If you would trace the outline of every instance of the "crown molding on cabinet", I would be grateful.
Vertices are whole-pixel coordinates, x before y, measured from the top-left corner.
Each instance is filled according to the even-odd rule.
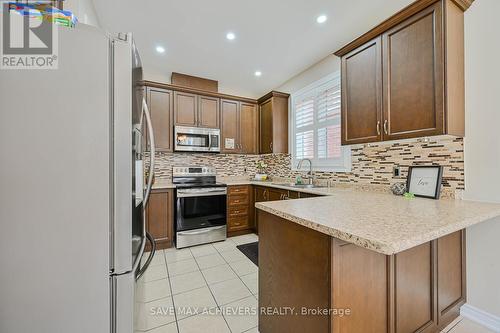
[[[443,0],[417,0],[394,15],[384,21],[366,33],[354,40],[335,52],[334,55],[341,57],[355,49],[365,44],[412,16],[433,4]],[[470,7],[474,0],[445,0],[450,1],[457,6],[463,11],[465,11]]]

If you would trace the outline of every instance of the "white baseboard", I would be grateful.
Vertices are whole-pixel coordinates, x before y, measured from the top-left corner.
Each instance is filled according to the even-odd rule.
[[[496,332],[500,333],[500,317],[495,316],[468,304],[466,304],[461,307],[460,312],[461,316],[477,323],[487,328]]]

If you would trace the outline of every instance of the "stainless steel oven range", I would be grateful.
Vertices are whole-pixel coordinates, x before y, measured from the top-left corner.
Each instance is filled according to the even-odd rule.
[[[182,248],[202,244],[226,240],[227,225],[226,212],[227,185],[216,182],[216,172],[215,168],[204,166],[180,166],[173,168],[173,183],[176,185],[175,208],[175,242],[177,248]]]

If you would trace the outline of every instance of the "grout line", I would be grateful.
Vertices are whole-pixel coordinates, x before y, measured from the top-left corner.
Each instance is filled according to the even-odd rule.
[[[197,266],[198,266],[200,273],[202,276],[205,282],[207,287],[213,298],[217,307],[217,308],[221,314],[222,317],[226,325],[230,332],[232,332],[231,328],[228,323],[225,317],[222,312],[222,310],[219,305],[216,298],[211,289],[208,283],[208,282],[203,274],[204,273],[202,273],[197,261],[195,260]],[[218,253],[217,249],[215,249],[217,253]],[[213,248],[213,245],[212,246]]]

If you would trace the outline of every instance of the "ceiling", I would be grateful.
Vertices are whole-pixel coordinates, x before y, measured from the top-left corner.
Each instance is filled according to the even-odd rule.
[[[183,0],[179,1],[161,0],[136,1],[132,0],[115,0],[93,1],[101,24],[105,29],[113,32],[122,31],[132,31],[140,52],[146,75],[168,80],[172,71],[218,80],[220,92],[251,97],[259,97],[282,84],[409,4],[412,0],[255,0],[248,1],[240,0]],[[326,14],[329,20],[322,24],[316,23],[316,16]],[[232,41],[226,39],[226,32],[234,32],[237,38]],[[155,49],[159,44],[167,50],[164,54],[158,54]],[[263,72],[261,77],[253,76],[256,70]]]

